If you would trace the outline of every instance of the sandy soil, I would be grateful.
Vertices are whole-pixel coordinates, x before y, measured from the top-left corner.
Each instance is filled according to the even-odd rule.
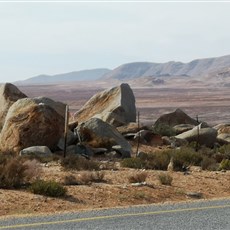
[[[172,201],[188,201],[196,199],[187,195],[187,193],[195,192],[202,194],[202,199],[209,199],[226,197],[230,197],[230,171],[223,172],[219,171],[213,172],[203,171],[198,167],[191,167],[189,175],[185,175],[181,172],[167,172],[152,170],[144,170],[147,174],[146,185],[140,186],[135,186],[129,182],[129,177],[143,171],[142,170],[123,168],[119,166],[119,159],[115,163],[115,170],[102,170],[105,174],[104,183],[93,183],[89,185],[76,185],[66,186],[68,192],[66,197],[62,198],[52,198],[33,194],[24,189],[18,190],[6,190],[0,189],[0,204],[1,202],[0,216],[28,214],[49,213],[78,210],[82,210],[133,205],[162,203]],[[41,178],[46,180],[51,179],[62,183],[65,175],[73,175],[78,178],[84,171],[64,171],[62,167],[57,163],[49,163],[47,166],[43,165]],[[169,173],[173,180],[171,186],[162,185],[157,177],[161,173]],[[149,151],[156,148],[147,147]],[[140,150],[146,147],[141,146]]]

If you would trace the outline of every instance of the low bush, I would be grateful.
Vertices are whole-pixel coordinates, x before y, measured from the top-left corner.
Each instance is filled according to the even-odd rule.
[[[121,161],[121,166],[124,167],[131,168],[140,169],[145,168],[145,163],[142,159],[138,158],[126,158]]]
[[[222,155],[225,159],[229,159],[230,161],[230,144],[226,144],[226,145],[221,146],[218,150]]]
[[[230,160],[229,159],[225,159],[221,161],[219,168],[221,170],[230,170]]]
[[[140,172],[138,173],[137,173],[128,177],[129,182],[132,183],[140,183],[145,182],[148,175],[146,172]]]
[[[96,171],[94,172],[85,172],[81,174],[80,180],[81,184],[91,184],[93,182],[95,183],[106,182],[105,178],[104,180],[105,173],[100,171]]]
[[[193,149],[188,147],[181,147],[180,149],[172,150],[174,151],[170,154],[173,156],[174,170],[177,171],[181,171],[183,170],[183,166],[188,167],[186,166],[193,165],[200,166],[201,162],[203,158],[201,154],[202,153],[197,152]]]
[[[173,180],[173,179],[170,175],[165,173],[160,173],[162,174],[159,174],[158,178],[161,184],[166,185],[171,185]]]
[[[201,166],[202,170],[216,171],[218,169],[216,160],[213,158],[209,158],[211,157],[204,156],[202,161],[201,162]]]
[[[135,158],[129,158],[125,159],[121,162],[121,166],[124,167],[134,168],[139,169],[149,169],[162,170],[166,170],[168,165],[170,161],[170,156],[168,152],[166,151],[162,151],[164,152],[156,152],[147,154],[143,154],[139,157]]]
[[[24,164],[21,158],[19,157],[11,157],[7,158],[7,157],[3,159],[5,160],[1,160],[0,169],[0,188],[16,188],[21,187],[24,183],[28,182],[26,180],[26,178],[28,175],[26,171],[28,168],[28,166]]]
[[[34,182],[33,182],[29,188],[32,193],[37,194],[53,197],[61,197],[65,195],[67,191],[65,187],[64,187],[60,184],[54,181],[50,181],[38,180]]]
[[[66,175],[64,178],[63,183],[66,185],[77,185],[81,184],[77,179],[75,176],[70,174],[71,175]]]
[[[71,154],[61,160],[61,166],[66,170],[91,170],[89,171],[95,170],[99,170],[99,163],[92,160],[89,160],[82,157],[78,155]]]

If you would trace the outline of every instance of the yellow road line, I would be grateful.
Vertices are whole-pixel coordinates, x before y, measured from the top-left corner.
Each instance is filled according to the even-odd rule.
[[[8,229],[19,228],[32,227],[37,226],[35,227],[46,225],[52,225],[59,224],[76,222],[80,222],[96,220],[108,219],[126,217],[142,216],[151,215],[155,215],[171,213],[184,212],[193,211],[208,210],[213,209],[230,208],[230,205],[223,205],[219,206],[210,206],[204,207],[188,208],[182,209],[166,210],[149,212],[135,213],[120,214],[103,216],[91,217],[82,218],[67,220],[63,220],[44,222],[30,223],[26,224],[22,224],[6,226],[0,226],[0,229]]]

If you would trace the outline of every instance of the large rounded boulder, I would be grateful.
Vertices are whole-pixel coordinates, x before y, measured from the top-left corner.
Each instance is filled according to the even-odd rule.
[[[10,151],[18,154],[22,149],[32,146],[48,146],[51,150],[55,149],[61,136],[62,136],[64,128],[64,118],[50,106],[43,103],[36,103],[34,99],[25,98],[19,100],[12,105],[9,110],[6,117],[5,122],[0,135],[0,147],[1,151],[5,152]]]

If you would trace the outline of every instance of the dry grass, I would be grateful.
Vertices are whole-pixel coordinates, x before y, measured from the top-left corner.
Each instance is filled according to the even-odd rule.
[[[148,175],[146,172],[140,172],[138,173],[137,173],[128,177],[129,182],[132,183],[140,183],[145,182]]]

